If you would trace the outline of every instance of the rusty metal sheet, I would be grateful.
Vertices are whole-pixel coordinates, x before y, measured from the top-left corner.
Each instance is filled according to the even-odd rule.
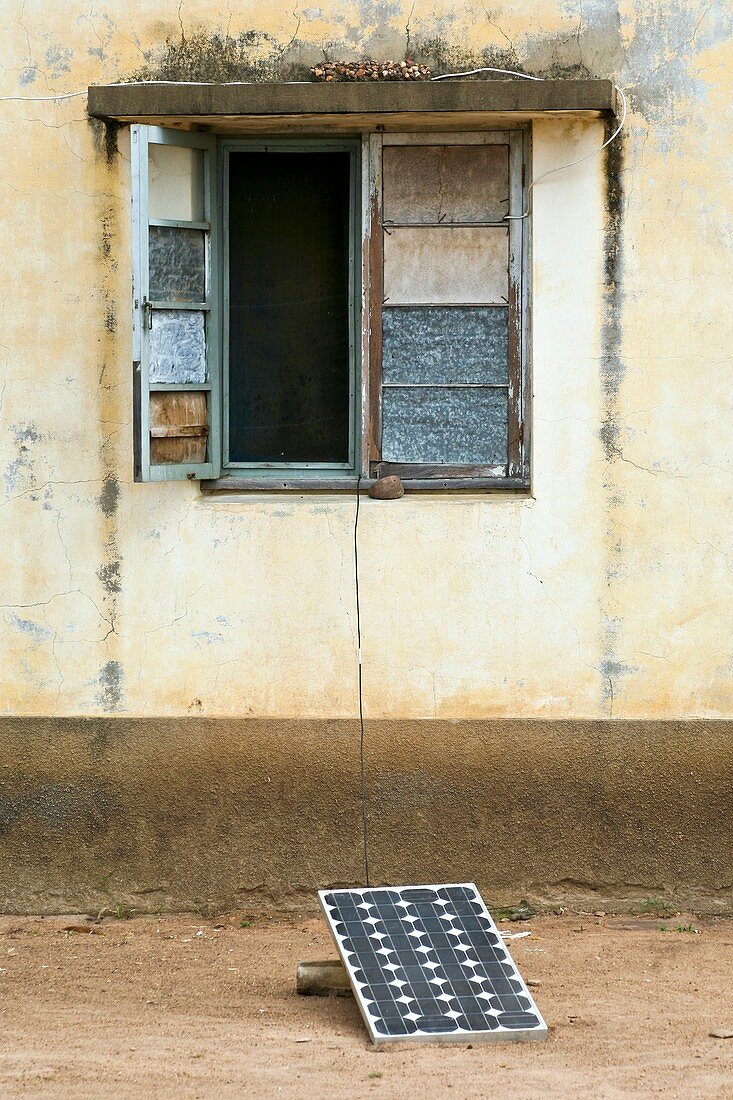
[[[462,145],[428,146],[385,146],[383,157],[384,182],[383,187],[385,222],[417,224],[422,223],[481,222],[501,220],[509,210],[509,145]]]
[[[383,310],[383,378],[385,383],[403,382],[474,383],[508,384],[508,307],[396,307]]]
[[[505,304],[508,300],[508,232],[505,228],[447,227],[392,228],[384,234],[384,300],[391,305],[423,304],[430,305],[453,304]]]

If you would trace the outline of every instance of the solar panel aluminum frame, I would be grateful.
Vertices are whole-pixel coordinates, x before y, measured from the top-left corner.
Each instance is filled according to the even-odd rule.
[[[443,883],[419,885],[374,887],[351,889],[327,889],[318,891],[319,902],[335,942],[344,967],[348,975],[352,990],[371,1040],[376,1045],[398,1042],[464,1043],[506,1041],[534,1041],[547,1039],[548,1033],[547,1025],[522,977],[485,904],[475,883]],[[459,1028],[455,1031],[433,1033],[419,1030],[408,1034],[383,1034],[376,1031],[375,1020],[371,1015],[362,992],[362,983],[355,977],[359,966],[352,963],[343,942],[344,937],[336,930],[337,921],[331,914],[325,897],[339,894],[352,896],[384,890],[400,892],[410,890],[446,890],[463,888],[473,892],[474,896],[471,900],[481,908],[478,914],[489,923],[491,932],[498,938],[507,957],[506,961],[513,970],[512,978],[518,982],[521,988],[520,995],[530,1003],[527,1012],[532,1012],[539,1021],[539,1026],[525,1029],[512,1029],[502,1026],[489,1030],[469,1030]]]

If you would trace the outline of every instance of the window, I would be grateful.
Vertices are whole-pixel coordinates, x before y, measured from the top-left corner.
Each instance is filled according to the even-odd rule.
[[[359,321],[355,268],[359,248],[358,193],[359,141],[299,142],[276,140],[266,143],[227,141],[222,145],[224,250],[224,366],[225,396],[223,468],[246,471],[259,477],[323,473],[357,475],[356,333]]]
[[[133,128],[135,284],[136,477],[141,480],[221,479],[220,485],[346,487],[357,479],[395,473],[417,485],[522,486],[528,484],[527,385],[528,222],[523,217],[528,133],[524,128],[466,133],[367,134],[351,138],[235,138],[139,126]]]

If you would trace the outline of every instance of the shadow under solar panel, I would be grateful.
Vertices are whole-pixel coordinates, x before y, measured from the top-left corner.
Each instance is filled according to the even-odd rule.
[[[319,891],[319,899],[352,984],[353,991],[374,1043],[401,1040],[441,1041],[546,1039],[547,1027],[504,944],[474,883]]]

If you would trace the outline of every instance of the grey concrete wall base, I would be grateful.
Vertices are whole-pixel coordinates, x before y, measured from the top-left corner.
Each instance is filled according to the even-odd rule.
[[[357,723],[351,721],[124,718],[7,718],[0,719],[0,910],[10,912],[88,911],[121,904],[141,910],[194,907],[313,906],[316,888],[362,881]],[[579,904],[628,910],[650,896],[700,910],[733,911],[733,721],[369,721],[366,730],[371,869],[375,882],[476,880],[491,905],[507,905],[523,898],[542,904]]]

